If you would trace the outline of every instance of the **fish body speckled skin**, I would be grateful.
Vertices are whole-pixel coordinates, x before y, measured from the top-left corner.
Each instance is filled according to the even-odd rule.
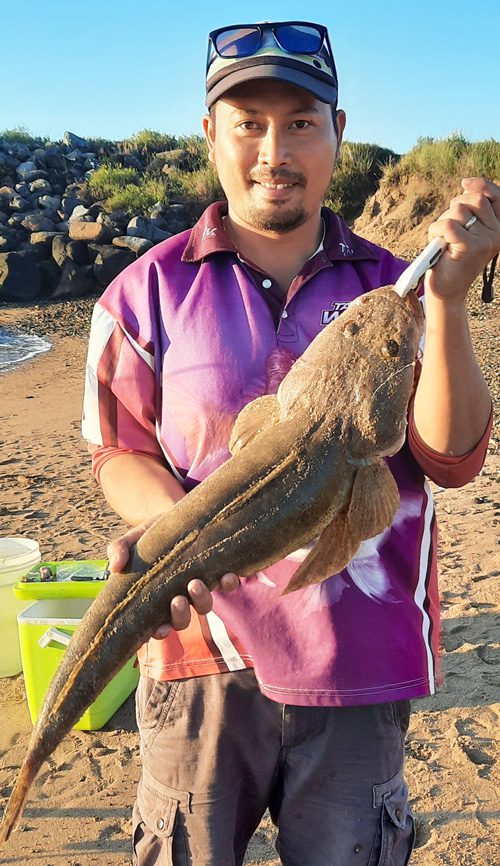
[[[294,574],[285,593],[336,574],[348,563],[362,542],[389,527],[399,504],[399,492],[383,457],[395,453],[404,441],[407,409],[413,386],[414,367],[423,321],[420,305],[413,291],[403,300],[388,286],[359,297],[339,319],[324,328],[284,378],[276,395],[264,395],[246,406],[236,419],[230,443],[232,456],[145,532],[132,551],[126,572],[111,577],[80,624],[53,679],[0,827],[0,842],[6,841],[22,812],[27,793],[42,764],[120,668],[169,616],[170,602],[176,594],[186,594],[190,579],[201,578],[212,589],[226,571],[249,576],[320,537]]]

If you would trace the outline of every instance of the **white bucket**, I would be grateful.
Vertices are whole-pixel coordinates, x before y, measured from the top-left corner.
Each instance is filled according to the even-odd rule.
[[[20,653],[17,620],[17,614],[26,609],[30,602],[16,599],[12,591],[13,585],[41,560],[39,546],[36,541],[18,536],[0,538],[0,677],[13,676],[21,672],[22,666]]]

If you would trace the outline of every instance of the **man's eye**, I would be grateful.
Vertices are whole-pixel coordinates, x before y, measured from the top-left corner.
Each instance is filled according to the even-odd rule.
[[[297,120],[293,122],[293,126],[298,129],[304,129],[310,126],[312,124],[308,121],[304,120]]]
[[[253,121],[247,120],[249,121],[244,121],[240,124],[240,128],[244,129],[245,130],[252,130],[257,129],[257,124]]]

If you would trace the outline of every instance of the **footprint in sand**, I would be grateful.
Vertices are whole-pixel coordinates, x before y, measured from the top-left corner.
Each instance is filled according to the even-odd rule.
[[[497,762],[495,758],[476,746],[465,743],[460,743],[461,747],[471,762],[477,765],[493,765]]]
[[[417,816],[414,818],[415,834],[414,848],[419,849],[424,848],[432,842],[435,836],[435,830],[427,823]]]
[[[488,665],[497,666],[499,661],[500,649],[489,646],[482,645],[476,648],[476,652],[481,661]]]
[[[408,740],[405,749],[407,756],[423,762],[429,762],[432,757],[433,751],[429,744],[419,740]]]
[[[459,736],[455,744],[471,763],[478,767],[478,775],[484,778],[488,778],[492,767],[496,762],[496,758],[485,749],[492,749],[493,745],[491,739],[483,738],[474,738],[466,736]]]

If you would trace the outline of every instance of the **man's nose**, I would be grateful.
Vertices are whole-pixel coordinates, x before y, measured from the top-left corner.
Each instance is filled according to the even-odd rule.
[[[274,168],[289,163],[290,159],[288,137],[274,126],[270,125],[267,129],[265,134],[261,139],[261,143],[259,155],[259,163],[263,165],[267,165]]]

